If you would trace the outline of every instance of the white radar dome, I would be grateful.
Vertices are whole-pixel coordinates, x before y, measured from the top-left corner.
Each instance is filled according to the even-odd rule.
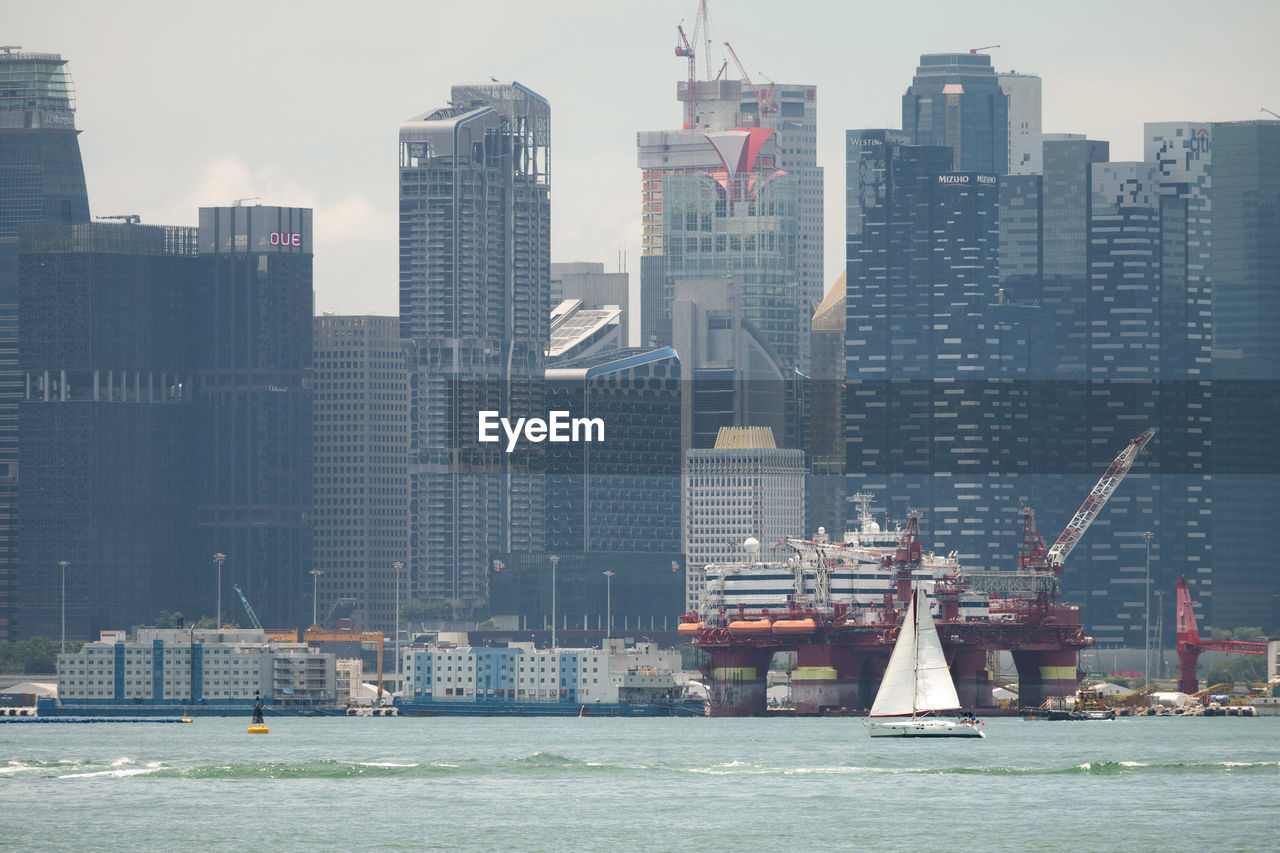
[[[745,540],[744,545],[745,549],[751,554],[758,553],[760,549],[760,541],[754,537],[749,537]]]

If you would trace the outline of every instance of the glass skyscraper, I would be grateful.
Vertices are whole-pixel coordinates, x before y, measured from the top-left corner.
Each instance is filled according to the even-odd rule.
[[[542,411],[541,377],[549,336],[550,226],[550,108],[546,98],[515,82],[453,86],[447,106],[412,117],[400,125],[400,328],[410,350],[410,456],[411,568],[421,597],[471,612],[487,604],[490,553],[541,549],[543,538],[543,495],[538,452],[506,454],[494,444],[478,444],[478,412],[487,409],[515,419]]]
[[[1217,122],[1210,126],[1212,154],[1212,205],[1213,403],[1213,508],[1214,582],[1208,617],[1218,624],[1258,626],[1273,636],[1280,628],[1280,574],[1273,564],[1280,545],[1276,519],[1280,512],[1280,451],[1275,440],[1277,408],[1280,392],[1280,121]]]
[[[902,98],[902,127],[912,144],[950,147],[954,159],[949,169],[960,171],[979,171],[999,175],[1007,172],[1009,157],[1008,97],[1003,91],[988,55],[973,53],[923,54],[911,84]]]
[[[23,395],[17,352],[17,309],[19,236],[22,226],[39,223],[81,223],[89,221],[89,207],[74,118],[74,91],[65,60],[56,54],[14,52],[14,48],[0,48],[0,640],[8,639],[13,623],[18,591],[16,537],[16,494],[18,474],[18,405]]]
[[[264,624],[288,626],[308,622],[307,573],[311,570],[312,454],[311,370],[312,366],[312,210],[270,206],[235,206],[200,209],[199,250],[209,281],[201,295],[199,377],[202,410],[202,464],[206,467],[200,497],[201,556],[197,565],[207,581],[200,587],[214,591],[214,553],[226,554],[222,570],[224,616],[232,584],[241,587]]]
[[[199,576],[197,511],[206,447],[199,441],[201,420],[196,393],[200,299],[206,281],[198,259],[195,229],[125,224],[35,225],[25,230],[20,257],[20,358],[25,392],[20,411],[20,620],[21,636],[59,637],[62,567],[65,561],[67,637],[78,641],[94,638],[98,630],[153,622],[162,610],[213,614],[212,569]]]

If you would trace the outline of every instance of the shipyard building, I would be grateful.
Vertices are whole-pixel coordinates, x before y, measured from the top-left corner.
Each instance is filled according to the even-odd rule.
[[[58,705],[63,709],[82,709],[105,713],[113,706],[156,705],[195,706],[250,706],[259,694],[264,701],[280,707],[305,708],[336,701],[336,667],[334,655],[311,650],[304,644],[274,643],[261,630],[139,629],[132,641],[122,632],[104,632],[100,641],[87,643],[77,652],[58,655]]]

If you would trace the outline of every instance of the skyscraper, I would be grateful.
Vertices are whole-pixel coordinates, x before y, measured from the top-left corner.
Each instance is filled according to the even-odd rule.
[[[799,350],[802,369],[808,362],[807,322],[823,295],[823,169],[817,165],[817,87],[801,84],[771,84],[763,100],[742,80],[697,81],[693,91],[697,117],[696,125],[679,130],[638,132],[638,162],[642,171],[641,344],[670,344],[670,301],[669,278],[665,270],[663,181],[670,176],[710,174],[726,168],[706,135],[726,131],[765,127],[777,131],[773,166],[791,176],[795,183],[796,203],[795,269],[798,286],[797,298],[802,306]],[[686,81],[677,85],[677,102],[688,104],[691,89]]]
[[[14,48],[0,47],[0,641],[9,637],[17,599],[16,498],[18,471],[18,405],[23,396],[17,351],[18,234],[24,225],[49,222],[66,223],[88,222],[89,212],[84,175],[74,120],[74,92],[65,61],[57,54],[13,52]]]
[[[1039,174],[1042,169],[1042,150],[1040,137],[1042,130],[1042,82],[1039,76],[1011,71],[998,73],[999,85],[1008,98],[1008,159],[1007,174],[1016,175]]]
[[[776,135],[768,129],[754,128],[706,135],[722,158],[720,171],[667,176],[663,183],[664,211],[663,238],[668,312],[675,300],[679,281],[715,278],[734,280],[741,311],[762,333],[776,352],[783,368],[799,368],[812,308],[802,297],[798,270],[799,180],[775,168]]]
[[[992,66],[990,55],[975,53],[923,54],[911,84],[902,98],[902,126],[912,144],[950,147],[953,155],[952,169],[958,171],[980,171],[998,175],[1006,172],[1009,160],[1008,99]]]
[[[396,317],[334,315],[314,317],[314,529],[314,567],[324,573],[317,582],[321,618],[337,604],[363,628],[390,632],[394,628],[396,595],[402,603],[410,601],[407,567],[409,478],[406,470],[408,449],[409,383]]]
[[[200,395],[203,407],[202,463],[207,466],[200,501],[202,568],[207,567],[210,591],[214,583],[213,553],[226,554],[221,573],[225,605],[231,585],[241,587],[265,625],[294,625],[307,618],[306,573],[313,568],[311,540],[312,480],[312,210],[269,206],[200,208],[199,250],[210,280],[201,299]]]
[[[471,610],[487,602],[490,553],[542,548],[543,494],[535,456],[502,453],[476,443],[479,411],[488,410],[523,418],[542,409],[541,374],[548,343],[550,259],[550,211],[549,188],[550,106],[546,99],[517,82],[453,86],[447,106],[408,119],[400,126],[400,332],[410,347],[411,401],[410,423],[411,567],[422,597]]]
[[[21,635],[58,637],[64,573],[67,637],[77,640],[92,639],[100,629],[153,622],[162,610],[180,610],[194,618],[214,611],[212,568],[199,580],[197,513],[206,447],[199,439],[200,414],[196,389],[200,303],[206,280],[198,258],[195,230],[126,224],[32,225],[24,231],[20,260],[20,356],[26,396],[20,406],[20,463],[26,474],[19,482]]]
[[[1212,187],[1210,191],[1212,216],[1213,392],[1213,500],[1214,584],[1210,614],[1215,624],[1259,626],[1273,635],[1280,627],[1280,582],[1273,563],[1280,543],[1275,520],[1280,511],[1280,455],[1275,442],[1276,402],[1280,393],[1280,216],[1280,120],[1215,123],[1210,128],[1212,151]]]
[[[904,512],[908,506],[923,510],[926,529],[940,547],[959,551],[963,564],[985,565],[1012,541],[1016,524],[1016,493],[1008,474],[1018,472],[1025,460],[1012,440],[1027,406],[1025,399],[992,380],[1022,376],[1030,350],[1028,325],[1011,322],[1016,306],[1001,305],[998,284],[998,176],[993,173],[951,171],[952,153],[947,147],[903,144],[901,131],[853,130],[847,132],[849,183],[846,298],[844,432],[849,489],[882,493],[892,511]]]

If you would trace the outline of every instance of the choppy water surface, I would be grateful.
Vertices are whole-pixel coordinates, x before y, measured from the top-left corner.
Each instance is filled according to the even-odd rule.
[[[1280,718],[1265,718],[1140,718],[1078,723],[987,720],[987,740],[923,741],[870,740],[857,719],[469,719],[271,718],[268,736],[247,736],[245,719],[199,718],[192,725],[0,725],[0,849],[287,850],[340,846],[358,849],[567,850],[721,850],[743,845],[800,850],[958,850],[1158,849],[1273,850],[1280,795]]]

